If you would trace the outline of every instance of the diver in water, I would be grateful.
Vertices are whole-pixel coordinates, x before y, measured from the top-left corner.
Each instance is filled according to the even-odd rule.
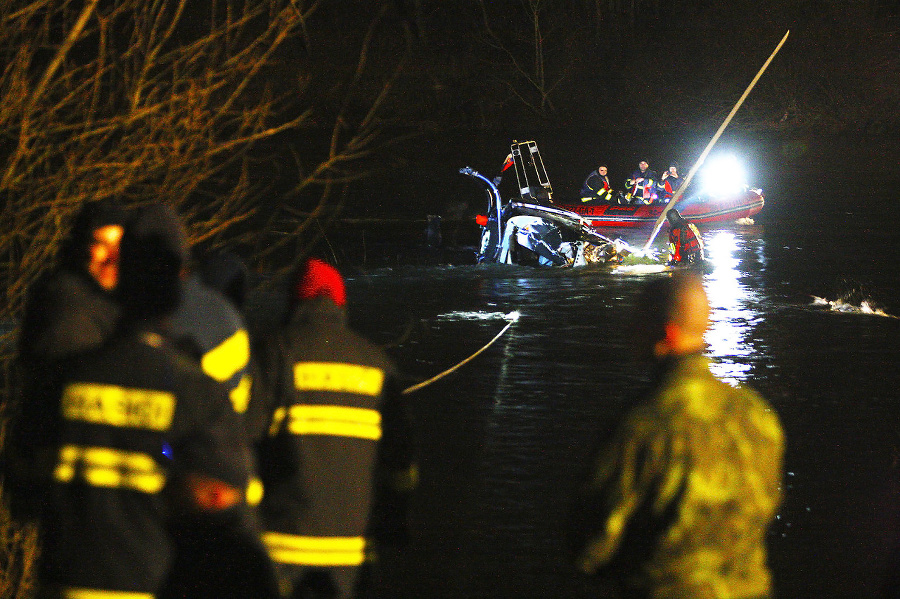
[[[699,232],[695,225],[685,220],[676,209],[672,208],[667,212],[666,217],[670,227],[669,238],[671,257],[667,263],[671,265],[683,263],[691,264],[700,263],[704,260],[704,250],[702,240]]]

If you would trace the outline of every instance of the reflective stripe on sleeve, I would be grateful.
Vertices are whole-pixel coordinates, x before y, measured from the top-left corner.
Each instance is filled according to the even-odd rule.
[[[229,380],[239,371],[248,365],[250,356],[249,339],[245,330],[241,329],[216,347],[206,353],[202,358],[201,362],[202,370],[218,381],[223,382]]]
[[[278,563],[319,566],[354,566],[363,563],[365,556],[366,540],[362,537],[325,537],[292,535],[272,532],[263,533],[263,539],[272,560]]]
[[[380,411],[373,409],[341,406],[295,405],[287,409],[283,407],[278,409],[273,416],[273,426],[269,433],[275,435],[283,420],[287,417],[286,431],[296,435],[329,435],[376,440],[380,439],[382,432]]]
[[[241,414],[245,413],[248,407],[250,398],[250,391],[252,383],[251,377],[245,374],[240,380],[237,386],[231,390],[229,397],[236,413]]]
[[[318,362],[301,362],[294,365],[294,380],[296,389],[300,391],[314,391],[345,392],[371,396],[378,396],[381,392],[385,376],[383,370],[376,368],[351,364]]]
[[[103,447],[85,447],[73,445],[66,445],[60,448],[58,462],[54,472],[54,479],[61,483],[69,483],[76,479],[96,487],[128,489],[150,494],[158,493],[166,483],[166,473],[149,454],[132,452]]]
[[[62,590],[62,595],[63,599],[155,599],[155,595],[151,593],[103,590],[71,587],[67,587]]]
[[[67,419],[119,427],[127,427],[163,431],[170,427],[175,410],[176,398],[172,393],[155,390],[128,388],[112,385],[78,382],[69,385],[65,388],[61,401],[61,414]]]

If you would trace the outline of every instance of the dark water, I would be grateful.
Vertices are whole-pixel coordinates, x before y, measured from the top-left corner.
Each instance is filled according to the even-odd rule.
[[[625,327],[638,290],[655,274],[612,272],[600,269],[542,270],[494,265],[487,267],[465,266],[398,267],[368,271],[350,278],[351,317],[356,327],[387,346],[412,384],[436,374],[475,352],[503,328],[506,314],[517,310],[522,318],[492,347],[448,377],[408,396],[420,435],[422,478],[414,509],[414,537],[408,549],[383,555],[382,597],[609,597],[602,582],[581,579],[568,564],[561,528],[569,495],[583,475],[594,444],[605,439],[647,383],[642,368],[629,358]],[[778,411],[786,433],[785,500],[768,538],[778,597],[875,597],[888,566],[889,548],[900,537],[897,475],[900,456],[900,298],[900,252],[897,233],[895,181],[852,183],[811,177],[768,186],[766,206],[754,226],[724,226],[702,230],[713,269],[704,279],[714,311],[708,353],[719,361],[718,375],[756,387]],[[641,244],[647,232],[619,233]],[[884,315],[862,313],[863,299]],[[815,297],[849,304],[815,304]]]

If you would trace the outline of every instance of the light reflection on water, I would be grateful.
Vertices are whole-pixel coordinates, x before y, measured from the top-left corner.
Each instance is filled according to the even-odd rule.
[[[708,352],[715,360],[712,369],[717,376],[733,384],[747,380],[751,367],[744,359],[755,351],[751,342],[753,325],[760,315],[755,308],[759,301],[758,294],[741,282],[740,259],[736,256],[738,241],[734,231],[716,231],[710,238],[704,240],[707,256],[714,269],[705,278],[705,285],[711,308],[711,324],[705,338],[708,344]]]
[[[645,391],[648,373],[629,359],[628,316],[644,283],[665,274],[611,273],[602,269],[542,270],[495,266],[394,270],[351,280],[351,306],[356,306],[356,321],[385,341],[396,338],[408,319],[421,323],[392,353],[406,373],[420,381],[467,357],[497,334],[512,310],[523,315],[493,347],[452,375],[410,397],[422,438],[422,486],[417,497],[413,546],[387,563],[386,597],[554,597],[580,599],[607,597],[571,572],[561,534],[568,496],[582,475],[593,441],[608,434]],[[894,532],[877,515],[889,482],[900,442],[896,428],[900,321],[854,311],[837,313],[809,303],[849,272],[830,267],[839,250],[809,267],[795,250],[796,232],[785,224],[786,230],[730,227],[703,231],[710,267],[704,278],[712,309],[711,326],[706,338],[717,376],[755,388],[779,414],[786,432],[785,501],[770,531],[771,561],[782,597],[871,597],[877,576],[879,536]],[[890,262],[869,269],[886,274],[879,289],[892,289]]]

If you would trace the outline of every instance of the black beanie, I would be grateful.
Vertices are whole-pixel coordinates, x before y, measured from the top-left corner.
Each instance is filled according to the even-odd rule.
[[[133,221],[126,228],[122,239],[120,252],[118,294],[125,318],[132,320],[156,318],[175,312],[181,301],[181,274],[188,261],[189,249],[185,228],[175,211],[163,204],[154,204],[142,209]]]

